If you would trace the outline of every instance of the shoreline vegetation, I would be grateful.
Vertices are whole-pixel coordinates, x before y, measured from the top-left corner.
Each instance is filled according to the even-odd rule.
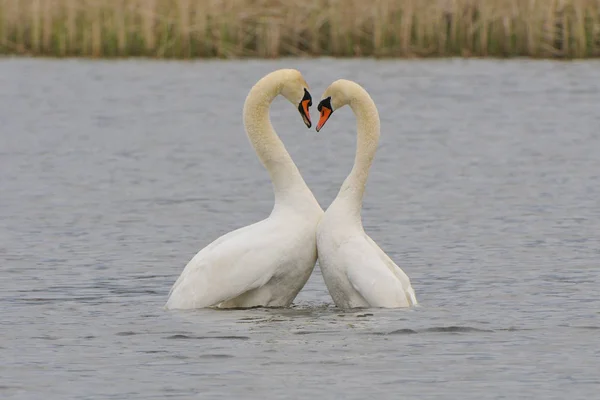
[[[472,57],[593,58],[600,57],[600,0],[22,0],[0,0],[0,55],[109,58],[116,57],[187,58],[271,58],[295,56],[368,57]]]

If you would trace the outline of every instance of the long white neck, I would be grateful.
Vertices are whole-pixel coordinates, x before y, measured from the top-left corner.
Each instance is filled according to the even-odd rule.
[[[285,147],[273,128],[269,115],[270,106],[274,99],[280,94],[283,82],[275,76],[268,76],[258,82],[250,91],[245,101],[243,115],[246,133],[260,160],[269,173],[273,185],[275,197],[275,210],[291,206],[303,206],[307,201],[319,205],[303,179],[299,171]]]
[[[349,105],[356,117],[357,123],[357,145],[354,165],[350,173],[345,180],[335,200],[354,221],[362,225],[361,218],[362,203],[369,172],[377,149],[380,133],[380,121],[377,109],[374,102],[366,91],[361,87],[357,85],[347,89],[352,93]]]

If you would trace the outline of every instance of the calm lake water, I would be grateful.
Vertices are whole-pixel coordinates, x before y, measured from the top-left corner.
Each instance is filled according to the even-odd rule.
[[[187,399],[192,398],[323,399],[595,399],[600,388],[600,62],[438,60],[434,61],[313,60],[174,62],[128,61],[103,62],[3,59],[0,68],[0,399]],[[240,111],[249,88],[263,75],[282,66],[299,68],[310,84],[315,103],[329,83],[342,77],[362,82],[377,103],[382,119],[382,139],[368,184],[363,215],[365,229],[411,278],[421,306],[410,310],[369,310],[342,312],[334,307],[317,268],[291,309],[164,311],[169,289],[192,255],[220,235],[268,216],[272,206],[271,184],[244,134]],[[323,208],[328,206],[352,166],[355,141],[354,119],[349,107],[337,112],[321,133],[306,129],[294,107],[279,97],[272,109],[273,123]]]

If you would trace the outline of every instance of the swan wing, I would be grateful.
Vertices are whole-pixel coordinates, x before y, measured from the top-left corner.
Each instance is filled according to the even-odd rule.
[[[182,273],[173,286],[166,307],[171,308],[200,308],[213,306],[265,285],[273,276],[285,255],[285,248],[280,242],[281,230],[276,228],[271,220],[267,219],[257,223],[231,232],[219,238],[202,250],[187,264]]]
[[[346,271],[348,279],[352,286],[366,301],[372,307],[382,307],[386,308],[409,307],[410,303],[404,290],[402,283],[390,269],[381,259],[373,247],[365,237],[359,237],[351,240],[344,245],[345,263],[347,267]]]
[[[410,279],[406,273],[382,250],[372,238],[365,233],[365,236],[367,240],[375,250],[384,264],[385,264],[400,281],[408,297],[411,304],[416,306],[417,302],[416,296],[411,284]]]

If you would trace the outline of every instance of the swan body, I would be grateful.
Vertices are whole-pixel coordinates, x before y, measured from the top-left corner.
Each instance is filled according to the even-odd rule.
[[[249,92],[244,105],[244,125],[248,136],[261,162],[270,174],[275,194],[275,205],[269,217],[261,221],[225,234],[198,252],[189,262],[171,289],[166,305],[166,309],[215,308],[282,307],[290,305],[310,276],[315,266],[317,255],[315,231],[323,212],[272,126],[269,117],[269,109],[273,100],[280,94],[297,106],[307,126],[311,126],[308,108],[312,102],[306,83],[299,71],[290,69],[276,70],[259,80]]]
[[[338,80],[331,84],[326,90],[318,107],[321,117],[317,127],[318,132],[335,110],[346,105],[351,107],[357,119],[357,146],[354,167],[344,182],[337,196],[324,214],[317,228],[317,244],[320,268],[328,290],[336,306],[342,308],[366,308],[373,307],[392,308],[409,307],[418,303],[409,278],[364,231],[361,218],[362,201],[369,171],[376,151],[380,133],[380,122],[377,108],[368,93],[357,83],[346,80]]]

